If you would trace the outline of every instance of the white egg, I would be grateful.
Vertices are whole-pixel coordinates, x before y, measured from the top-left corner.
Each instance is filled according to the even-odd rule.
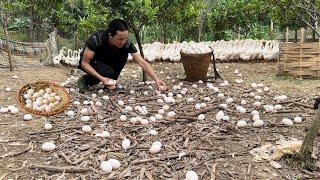
[[[158,112],[160,114],[164,114],[166,112],[162,109],[159,109]]]
[[[233,98],[228,98],[226,101],[227,104],[231,104],[233,102]]]
[[[218,113],[216,115],[216,120],[218,120],[218,121],[223,119],[224,115],[224,112],[222,111],[218,111]]]
[[[136,91],[130,90],[130,94],[134,94],[135,92]]]
[[[190,170],[186,172],[186,176],[185,180],[198,180],[199,178],[197,174],[195,174],[197,173],[191,170]]]
[[[180,94],[177,94],[176,97],[180,99],[184,97]]]
[[[162,147],[162,143],[159,141],[155,141],[151,144],[153,145],[157,145],[161,147]]]
[[[163,118],[164,117],[160,114],[155,114],[155,118],[158,120],[162,120]]]
[[[255,98],[253,99],[260,100],[261,100],[262,97],[258,95],[257,95],[253,97]]]
[[[98,92],[98,94],[101,94],[105,91],[103,89],[99,89]]]
[[[206,103],[200,103],[200,107],[203,108],[207,107],[206,106]]]
[[[25,114],[23,118],[25,121],[28,121],[33,119],[32,115],[30,114]]]
[[[82,131],[85,132],[91,132],[92,130],[91,126],[87,125],[83,125],[85,126],[82,126]]]
[[[275,111],[276,110],[278,110],[282,109],[282,105],[278,104],[274,106]]]
[[[140,123],[143,125],[148,125],[149,124],[149,120],[145,119],[141,119],[143,120],[140,120]]]
[[[260,108],[261,106],[261,102],[256,101],[256,102],[253,103],[253,106],[257,108]]]
[[[199,110],[201,108],[200,104],[196,104],[195,107],[195,109]]]
[[[130,106],[126,106],[125,109],[125,111],[132,111],[134,109]]]
[[[167,117],[170,118],[174,118],[176,114],[174,111],[171,111],[167,113]]]
[[[293,124],[292,120],[291,120],[287,118],[283,118],[282,121],[283,124],[287,126],[293,126]]]
[[[101,170],[105,172],[106,173],[111,173],[112,171],[112,167],[111,163],[110,163],[107,161],[102,161],[100,165]]]
[[[19,111],[19,109],[15,107],[12,107],[10,110],[11,113],[13,114],[17,114]]]
[[[253,119],[252,117],[253,121],[255,121],[260,120],[260,116],[258,115],[253,115]]]
[[[96,106],[101,107],[102,105],[103,104],[99,101],[98,100],[95,104]]]
[[[224,109],[226,109],[228,105],[226,104],[219,104],[219,108]]]
[[[126,121],[127,119],[126,115],[121,115],[120,118],[121,121]]]
[[[84,109],[81,109],[80,113],[84,115],[88,114],[88,109],[86,108],[82,108]]]
[[[194,101],[195,100],[191,97],[187,99],[188,104],[189,103]]]
[[[56,147],[56,145],[54,143],[50,142],[47,142],[43,143],[41,147],[43,151],[51,151],[55,149]]]
[[[255,115],[259,115],[259,112],[255,110],[254,110],[250,113],[254,116]]]
[[[149,151],[151,154],[155,154],[161,151],[161,146],[160,146],[156,144],[157,145],[152,145],[149,150]]]
[[[152,116],[149,118],[151,122],[156,122],[156,118],[153,116]]]
[[[236,125],[236,126],[240,128],[244,127],[248,126],[247,125],[246,121],[242,120],[239,120]]]
[[[109,100],[110,99],[108,95],[107,97],[106,95],[102,97],[104,100]]]
[[[251,87],[253,88],[257,88],[258,87],[256,83],[251,83]]]
[[[302,118],[298,116],[294,118],[294,123],[301,123],[302,122]]]
[[[205,115],[204,114],[200,114],[198,117],[198,120],[204,120],[205,119]]]
[[[169,110],[170,106],[169,108],[169,105],[165,105],[161,108],[166,111]]]
[[[115,159],[110,158],[107,162],[108,162],[112,165],[112,169],[119,169],[121,165],[120,161]]]
[[[45,123],[44,125],[44,129],[47,130],[51,130],[52,128],[52,124],[48,123]]]
[[[12,90],[10,87],[6,87],[5,90],[6,91],[8,92]]]
[[[153,129],[149,130],[149,134],[152,135],[157,135],[159,133],[155,130],[151,130]]]
[[[75,113],[73,112],[75,111],[69,110],[67,113],[68,116],[74,116]]]
[[[163,103],[164,102],[163,99],[157,99],[158,104],[159,103]]]
[[[90,120],[90,117],[88,116],[83,116],[79,119],[82,121],[86,122]]]
[[[218,93],[218,95],[217,95],[219,99],[223,99],[225,97],[223,93]]]
[[[227,116],[223,116],[222,120],[227,121],[231,120],[230,119],[230,117],[226,115]]]
[[[246,109],[242,107],[240,109],[239,107],[239,111],[241,114],[245,114],[246,113]]]
[[[99,137],[104,137],[102,138],[110,137],[110,133],[108,131],[104,131],[100,133],[98,133],[94,136]]]
[[[255,121],[254,121],[253,125],[252,123],[253,127],[262,127],[264,125],[264,121],[259,119]]]
[[[124,101],[120,100],[118,100],[118,105],[123,106],[124,105]]]
[[[126,140],[125,138],[122,142],[122,147],[125,151],[126,150],[130,148],[131,141],[130,140],[126,138]]]
[[[138,122],[136,118],[137,117],[132,117],[131,116],[130,121],[132,124],[136,124]]]
[[[1,108],[0,107],[0,112],[3,113],[5,113],[9,111],[9,109],[5,107]]]
[[[246,101],[245,100],[241,100],[240,104],[243,105],[247,104],[246,103]]]
[[[78,101],[74,101],[73,104],[76,105],[80,105],[80,102]]]
[[[28,89],[27,92],[28,93],[26,94],[33,95],[35,91],[33,90],[35,89],[30,88],[32,89]]]

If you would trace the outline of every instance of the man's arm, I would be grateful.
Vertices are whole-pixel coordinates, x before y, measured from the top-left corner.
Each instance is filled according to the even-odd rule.
[[[133,58],[142,68],[156,83],[159,89],[161,85],[163,89],[164,90],[168,89],[167,88],[166,84],[161,80],[157,77],[153,69],[149,63],[143,59],[141,55],[137,52],[131,54]]]
[[[86,47],[84,52],[83,55],[82,59],[81,66],[85,71],[86,72],[90,75],[98,79],[105,85],[109,85],[108,80],[109,82],[109,78],[102,76],[90,65],[90,61],[93,57],[95,53],[87,47]]]

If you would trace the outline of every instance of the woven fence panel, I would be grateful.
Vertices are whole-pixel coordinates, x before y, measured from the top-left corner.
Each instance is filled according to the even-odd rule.
[[[297,77],[301,78],[314,77],[320,77],[320,43],[316,42],[310,43],[283,43],[280,48],[280,56],[278,64],[278,75],[285,75]]]

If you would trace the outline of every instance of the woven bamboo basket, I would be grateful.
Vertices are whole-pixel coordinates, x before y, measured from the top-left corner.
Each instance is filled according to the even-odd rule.
[[[186,76],[186,80],[189,81],[205,80],[207,78],[207,74],[209,66],[213,53],[212,51],[207,53],[201,54],[187,54],[181,51],[180,54],[181,54],[181,58],[185,72]]]
[[[23,109],[27,112],[38,115],[49,116],[55,115],[60,113],[67,109],[70,103],[71,98],[70,97],[69,93],[61,86],[57,84],[51,82],[45,81],[38,81],[24,85],[18,92],[17,95],[17,99],[18,103],[22,109]],[[26,101],[24,97],[24,94],[31,88],[32,88],[36,91],[40,90],[41,89],[49,88],[49,87],[58,95],[61,97],[61,102],[50,111],[49,112],[43,111],[39,111],[26,107]]]

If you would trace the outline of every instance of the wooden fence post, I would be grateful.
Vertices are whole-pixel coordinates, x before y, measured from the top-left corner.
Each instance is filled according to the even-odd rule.
[[[305,33],[305,28],[303,27],[301,28],[300,37],[300,43],[304,43]]]
[[[7,51],[8,51],[9,67],[10,71],[13,71],[12,62],[12,55],[10,45],[8,32],[7,27],[8,23],[7,20],[7,16],[8,15],[4,14],[3,21],[3,26],[6,39]]]
[[[289,42],[289,27],[287,25],[286,29],[286,33],[285,35],[286,37],[285,36],[286,42]]]

